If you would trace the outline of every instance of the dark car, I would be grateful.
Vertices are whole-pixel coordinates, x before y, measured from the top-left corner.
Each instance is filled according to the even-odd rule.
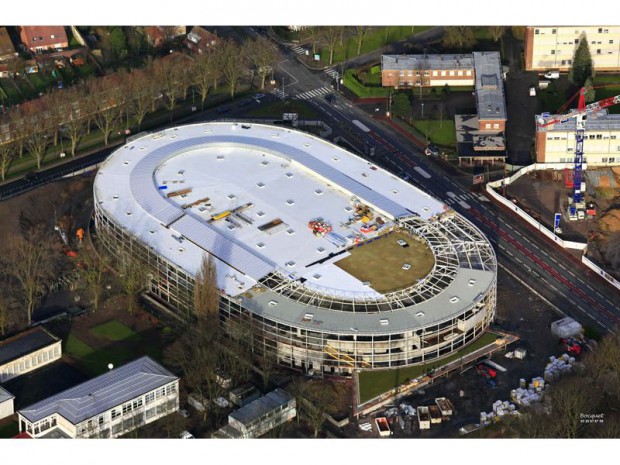
[[[40,174],[35,172],[28,172],[23,178],[24,181],[31,182],[37,181],[40,177]]]
[[[328,93],[330,94],[326,94],[324,98],[325,98],[326,101],[330,103],[334,103],[335,102],[337,98],[333,93]]]
[[[217,114],[219,115],[227,113],[231,111],[231,108],[229,107],[222,107],[217,110]]]
[[[432,145],[428,145],[424,152],[426,156],[439,156],[440,152],[440,151],[436,146]]]

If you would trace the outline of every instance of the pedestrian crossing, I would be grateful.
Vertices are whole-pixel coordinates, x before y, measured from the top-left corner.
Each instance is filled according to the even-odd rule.
[[[286,99],[289,95],[289,94],[279,89],[273,89],[271,92],[271,94],[273,94],[280,99]]]
[[[334,79],[338,80],[339,78],[340,80],[340,74],[336,71],[334,67],[330,68],[328,68],[324,70],[324,72]]]
[[[333,92],[333,88],[325,86],[327,87],[323,87],[304,92],[300,94],[298,94],[295,98],[297,99],[306,100],[322,96],[327,94]]]
[[[306,49],[300,46],[292,46],[291,49],[295,54],[300,55],[305,55],[306,53]]]
[[[450,197],[445,199],[445,202],[449,204],[453,204],[458,203],[461,201],[472,200],[478,200],[477,196],[471,193],[466,193],[454,197]]]

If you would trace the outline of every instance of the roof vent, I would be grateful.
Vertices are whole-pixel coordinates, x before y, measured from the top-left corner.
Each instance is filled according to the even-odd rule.
[[[181,254],[183,252],[186,250],[182,247],[179,247],[178,250]]]
[[[294,205],[295,203],[295,201],[291,199],[290,199],[286,201],[286,204],[290,206]]]
[[[311,313],[305,313],[304,317],[303,317],[302,321],[310,321],[312,320],[314,315]]]
[[[325,248],[323,247],[319,247],[316,249],[318,253],[323,253],[325,252]]]
[[[340,161],[339,160],[339,158],[335,156],[331,158],[333,159],[332,160],[336,162]]]
[[[257,247],[260,249],[264,248],[265,246],[266,245],[262,242],[258,242],[260,243],[257,243]]]
[[[425,313],[420,311],[421,312],[417,312],[416,315],[418,317],[422,317],[426,314]]]
[[[236,195],[234,194],[230,194],[227,196],[230,200],[234,200],[236,197]]]
[[[385,326],[389,325],[389,320],[387,319],[380,319],[379,321],[381,326]]]
[[[258,184],[257,182],[257,186],[260,188],[264,188],[265,186],[266,185],[262,182],[259,182]]]
[[[320,189],[315,189],[314,192],[317,195],[322,195],[323,191]]]
[[[470,279],[468,283],[469,286],[472,287],[473,287],[476,282],[476,280],[474,279]]]
[[[305,148],[306,146],[308,149],[311,145],[309,143],[305,143],[303,144]]]
[[[459,297],[455,296],[450,299],[451,304],[452,303],[456,303],[460,300]]]
[[[156,231],[153,229],[151,229],[149,230],[150,234],[155,234]]]
[[[266,166],[270,163],[269,161],[265,160],[264,159],[261,163],[261,165]]]
[[[132,212],[126,212],[127,217],[128,216],[131,216],[132,214]]]
[[[291,260],[291,261],[286,262],[285,265],[289,267],[293,267],[295,266],[295,262]]]
[[[292,178],[293,177],[293,173],[289,172],[288,171],[285,175],[289,178]]]
[[[123,165],[129,165],[130,162],[129,161],[125,161],[124,160]]]
[[[279,303],[275,300],[270,300],[272,301],[269,301],[268,305],[273,306],[275,306]]]
[[[294,235],[295,233],[294,229],[287,229],[286,232],[289,235]]]
[[[313,277],[316,281],[317,280],[321,279],[321,275],[317,273],[318,274],[314,274]]]
[[[259,217],[261,217],[265,216],[265,213],[263,211],[259,211],[255,214]]]
[[[119,198],[119,195],[118,194],[114,194],[113,196],[113,200],[114,198],[115,200]]]
[[[217,155],[217,160],[221,160],[225,158],[224,155]]]

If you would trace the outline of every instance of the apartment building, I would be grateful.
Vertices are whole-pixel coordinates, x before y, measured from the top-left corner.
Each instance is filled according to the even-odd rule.
[[[587,40],[595,70],[602,71],[620,71],[620,26],[531,26],[526,28],[524,49],[525,53],[525,66],[527,71],[541,71],[554,70],[567,71],[571,68],[574,54],[581,40]]]
[[[595,114],[588,115],[584,144],[584,162],[591,166],[603,166],[620,165],[620,114],[608,114],[605,109]],[[536,162],[541,163],[570,163],[574,162],[575,138],[575,121],[572,119],[565,122],[561,122],[545,127],[537,127],[535,148],[536,152]]]
[[[149,357],[142,357],[81,384],[22,409],[17,412],[20,432],[26,432],[35,438],[100,438],[117,437],[174,412],[179,409],[178,378]]]
[[[24,374],[51,363],[61,358],[62,353],[61,340],[51,334],[41,327],[37,327],[23,332],[2,341],[0,341],[0,384]]]

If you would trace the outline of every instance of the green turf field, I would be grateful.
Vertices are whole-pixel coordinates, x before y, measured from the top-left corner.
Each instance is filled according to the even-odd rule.
[[[419,242],[404,232],[395,232],[368,243],[348,250],[351,255],[335,263],[340,268],[362,281],[368,281],[373,289],[381,293],[392,292],[412,285],[429,273],[434,265],[434,257],[426,242]],[[404,239],[410,246],[405,248],[397,244],[397,239]],[[412,267],[408,270],[403,270],[402,266],[407,263]]]

